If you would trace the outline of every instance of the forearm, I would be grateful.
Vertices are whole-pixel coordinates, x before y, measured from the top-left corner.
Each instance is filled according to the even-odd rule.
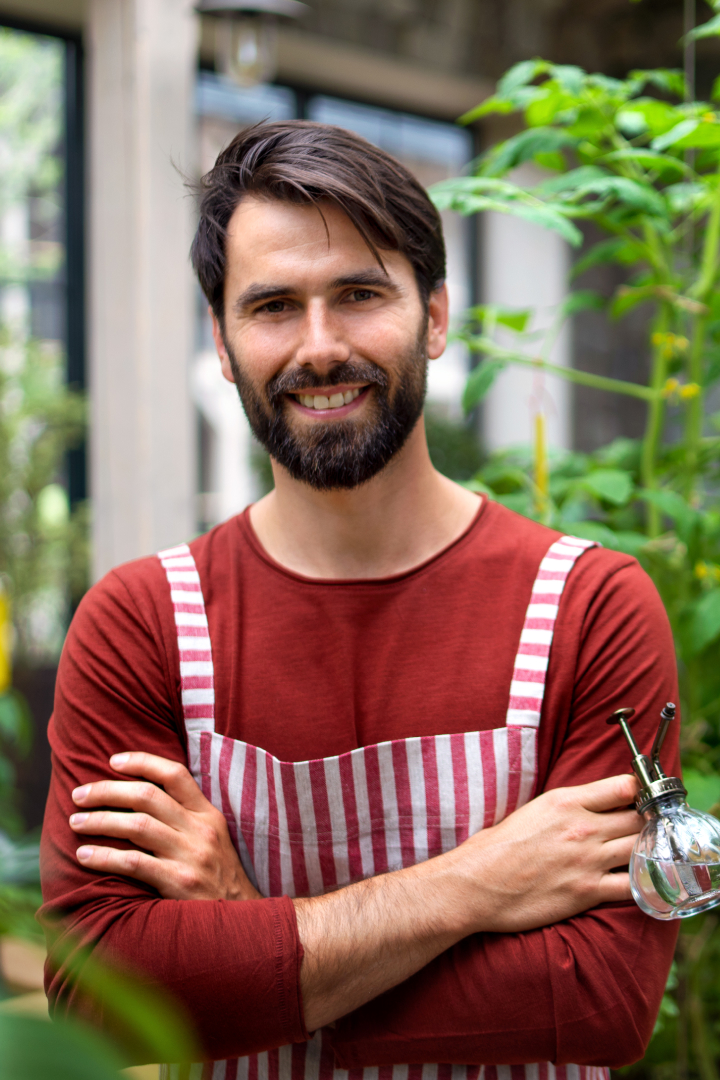
[[[628,861],[639,819],[634,810],[607,811],[630,800],[635,789],[635,780],[625,775],[578,788],[546,793],[492,827],[475,834],[457,848],[418,865],[365,881],[315,899],[295,900],[299,934],[304,950],[300,982],[307,1028],[313,1030],[347,1014],[405,980],[467,936],[479,933],[514,933],[549,925],[601,904],[630,898],[627,874],[610,872]]]
[[[304,950],[301,972],[301,988],[306,1026],[309,1032],[334,1021],[407,979],[471,931],[470,912],[462,898],[463,884],[456,858],[441,856],[420,865],[367,880],[317,898],[294,900],[299,934]]]

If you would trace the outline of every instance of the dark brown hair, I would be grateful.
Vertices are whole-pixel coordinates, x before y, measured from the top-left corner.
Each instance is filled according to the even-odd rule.
[[[441,285],[445,276],[445,250],[440,217],[425,191],[409,171],[394,158],[352,132],[339,127],[301,120],[259,123],[239,133],[217,159],[214,167],[202,179],[199,223],[190,255],[201,286],[222,326],[227,226],[238,204],[246,194],[303,204],[334,203],[350,218],[382,266],[381,249],[398,251],[407,257],[413,268],[424,307],[432,291]]]

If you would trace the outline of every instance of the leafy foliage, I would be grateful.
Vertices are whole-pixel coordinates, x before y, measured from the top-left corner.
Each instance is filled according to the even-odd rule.
[[[522,514],[637,557],[655,581],[668,613],[676,644],[682,703],[682,752],[691,796],[702,809],[720,811],[720,500],[720,413],[715,412],[720,378],[720,115],[712,102],[686,101],[683,74],[672,70],[634,71],[621,80],[538,59],[517,64],[499,81],[495,94],[463,118],[467,122],[492,114],[520,114],[525,130],[485,151],[473,164],[473,175],[445,181],[432,190],[436,204],[468,215],[488,208],[521,217],[577,243],[577,226],[590,221],[603,236],[580,251],[572,275],[575,280],[591,267],[610,263],[620,268],[625,281],[610,297],[583,290],[569,294],[547,332],[530,332],[529,312],[482,307],[469,311],[459,335],[482,360],[468,378],[462,401],[467,411],[478,405],[504,366],[518,364],[587,386],[637,398],[646,403],[646,428],[642,440],[619,439],[591,454],[546,452],[541,404],[537,407],[535,447],[510,449],[491,455],[467,484]],[[720,1051],[720,939],[714,914],[684,924],[676,962],[647,1059],[628,1071],[635,1076],[682,1075],[717,1080]],[[565,322],[580,310],[594,308],[620,320],[641,303],[652,313],[649,329],[650,377],[646,385],[550,364],[551,348]],[[536,182],[522,187],[512,170],[527,162],[536,164]],[[720,13],[693,33],[696,38],[720,33]]]

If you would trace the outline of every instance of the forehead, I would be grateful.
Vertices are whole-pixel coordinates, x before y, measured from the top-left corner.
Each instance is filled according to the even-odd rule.
[[[321,203],[322,215],[318,206],[246,196],[236,208],[228,225],[227,252],[227,282],[235,287],[243,287],[261,277],[281,275],[329,275],[378,268],[377,260],[348,216],[333,203]],[[390,277],[404,279],[413,276],[412,268],[405,256],[396,251],[380,250],[384,265]]]

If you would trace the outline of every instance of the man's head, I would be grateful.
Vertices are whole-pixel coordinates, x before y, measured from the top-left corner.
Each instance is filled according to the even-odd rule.
[[[212,309],[215,335],[225,375],[236,383],[251,425],[272,456],[295,477],[320,489],[353,487],[375,475],[402,446],[422,413],[427,359],[443,352],[446,315],[444,247],[439,216],[421,186],[399,163],[364,140],[342,129],[299,121],[259,125],[237,136],[205,177],[200,222],[193,246],[193,262]]]

